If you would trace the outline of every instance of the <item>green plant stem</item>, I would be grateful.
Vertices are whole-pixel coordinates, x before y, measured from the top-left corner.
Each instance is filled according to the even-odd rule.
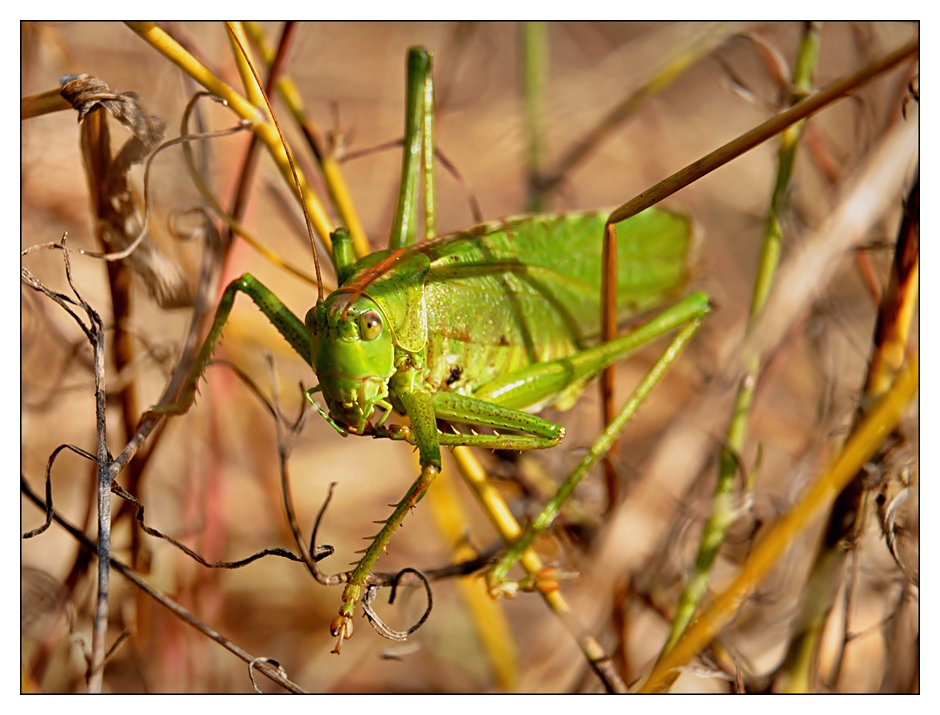
[[[523,531],[481,464],[469,447],[459,446],[452,449],[452,454],[461,475],[484,509],[492,518],[494,526],[506,544],[511,544],[522,535]],[[608,693],[626,693],[627,689],[603,648],[582,626],[559,590],[539,591],[546,604],[559,621],[573,636],[590,666],[602,681]],[[519,563],[533,581],[543,567],[542,561],[533,549],[522,551]]]
[[[691,621],[706,592],[714,560],[734,519],[733,493],[739,466],[739,457],[744,446],[748,419],[761,365],[761,354],[756,352],[749,357],[738,389],[719,464],[719,472],[711,504],[711,512],[705,524],[692,572],[680,598],[669,635],[660,658],[672,649]],[[747,329],[748,334],[766,303],[782,252],[782,218],[786,212],[789,184],[805,120],[793,124],[782,133],[778,156],[778,170],[766,223],[764,239],[758,272],[754,287]],[[820,23],[806,23],[798,52],[790,101],[792,106],[810,93],[820,45]]]
[[[539,212],[544,210],[545,192],[541,185],[541,174],[545,159],[545,96],[548,78],[549,52],[547,22],[523,22],[520,29],[522,54],[522,88],[526,139],[527,211]]]

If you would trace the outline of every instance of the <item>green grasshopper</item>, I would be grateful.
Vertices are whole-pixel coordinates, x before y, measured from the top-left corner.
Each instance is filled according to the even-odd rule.
[[[197,381],[206,368],[239,291],[248,295],[295,351],[313,368],[320,383],[305,394],[312,404],[318,392],[327,406],[316,408],[338,432],[407,441],[418,448],[421,473],[346,578],[341,607],[331,629],[339,647],[353,632],[353,617],[372,568],[408,512],[419,501],[441,470],[441,446],[470,446],[511,451],[556,446],[566,434],[562,426],[529,413],[548,406],[566,410],[576,402],[586,383],[612,364],[666,333],[679,331],[662,358],[659,373],[673,361],[710,309],[707,295],[695,292],[639,327],[606,342],[601,341],[601,270],[616,274],[616,317],[619,322],[663,305],[687,282],[694,240],[689,219],[654,207],[622,223],[617,234],[616,266],[603,266],[602,249],[608,215],[601,212],[517,216],[420,243],[416,235],[419,177],[423,166],[425,186],[430,186],[431,55],[418,46],[408,54],[408,100],[402,182],[390,248],[355,260],[348,231],[334,231],[332,258],[340,288],[318,300],[302,322],[271,291],[247,273],[227,286],[187,384],[176,402],[153,408],[160,413],[182,413],[192,405]],[[493,595],[514,591],[503,577],[511,564],[502,563],[488,578]],[[437,422],[493,429],[493,434],[440,432]],[[392,412],[407,416],[410,425],[385,424]],[[425,215],[433,215],[432,191],[425,194]],[[591,452],[596,461],[604,452],[600,443]]]

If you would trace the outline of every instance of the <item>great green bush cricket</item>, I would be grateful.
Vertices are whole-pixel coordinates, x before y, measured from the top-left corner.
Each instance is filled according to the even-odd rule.
[[[346,444],[350,444],[355,440],[351,440],[345,443]],[[384,514],[377,514],[374,516],[380,516],[380,515],[384,516]],[[364,447],[363,449],[365,449]]]
[[[680,328],[662,369],[675,359],[709,309],[707,296],[697,292],[622,338],[588,347],[601,333],[601,255],[607,213],[529,216],[488,223],[463,232],[416,244],[419,175],[424,159],[432,93],[430,53],[416,46],[408,54],[408,106],[401,188],[389,252],[378,252],[355,262],[348,231],[333,232],[333,263],[341,288],[318,300],[302,322],[249,273],[228,285],[187,385],[177,402],[155,408],[171,414],[186,412],[239,291],[249,296],[299,355],[314,368],[320,384],[306,394],[322,393],[328,409],[317,408],[338,432],[404,440],[419,448],[421,476],[399,503],[347,578],[340,615],[330,628],[340,644],[353,633],[352,620],[375,563],[409,510],[421,499],[441,469],[440,445],[512,450],[554,447],[565,436],[563,427],[521,411],[551,405],[569,408],[592,377],[653,339]],[[688,219],[651,208],[620,227],[616,315],[619,321],[660,304],[686,280],[693,231]],[[517,433],[484,435],[439,432],[438,420]],[[410,418],[408,427],[384,427],[393,410]],[[433,216],[432,192],[425,192],[426,213]],[[494,593],[506,588],[499,577],[490,584]],[[563,261],[559,246],[572,253],[575,260]]]

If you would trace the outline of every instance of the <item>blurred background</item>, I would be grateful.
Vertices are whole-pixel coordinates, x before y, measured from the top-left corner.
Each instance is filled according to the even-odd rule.
[[[624,505],[604,517],[603,474],[589,474],[557,531],[536,544],[545,561],[584,575],[561,586],[583,628],[613,656],[625,682],[645,674],[659,651],[706,516],[734,385],[714,380],[741,341],[775,172],[777,143],[771,140],[665,202],[693,217],[703,235],[692,287],[707,290],[717,306],[692,345],[623,434],[616,466]],[[114,554],[142,571],[146,580],[246,651],[278,660],[293,681],[314,692],[594,692],[601,688],[571,636],[536,594],[486,603],[480,578],[436,581],[432,617],[404,646],[384,640],[357,617],[357,633],[336,657],[328,628],[341,602],[341,588],[322,588],[298,564],[269,557],[237,570],[207,570],[166,542],[132,533],[132,511],[115,519]],[[378,148],[402,138],[406,49],[420,43],[434,52],[437,146],[455,171],[437,170],[438,229],[445,234],[474,224],[474,201],[486,221],[522,212],[527,206],[527,168],[519,25],[510,23],[317,23],[298,26],[285,70],[338,159],[372,247],[385,247],[398,193],[400,148]],[[702,55],[594,144],[543,199],[549,211],[614,207],[785,107],[788,88],[778,69],[792,68],[802,24],[716,26],[644,23],[550,23],[544,108],[544,173],[551,173],[602,119],[676,58]],[[869,284],[884,288],[905,196],[901,190],[862,251],[843,257],[838,273],[768,361],[756,399],[741,464],[760,473],[755,489],[737,493],[741,508],[713,575],[718,587],[734,574],[760,530],[791,507],[841,445],[857,406],[869,355],[876,305]],[[282,511],[275,423],[258,399],[225,366],[211,366],[190,413],[168,420],[137,479],[147,523],[213,560],[237,560],[269,546],[295,549]],[[409,447],[337,434],[314,413],[293,443],[288,468],[301,527],[308,531],[332,481],[339,483],[318,537],[337,551],[321,565],[328,572],[343,571],[418,474]],[[95,451],[92,350],[71,318],[47,298],[22,289],[22,474],[40,495],[49,454],[63,442]],[[95,564],[79,557],[76,541],[56,525],[22,544],[23,687],[46,692],[82,691],[94,604]],[[198,87],[121,23],[25,23],[22,27],[22,95],[57,89],[61,75],[89,73],[119,92],[136,92],[146,112],[167,122],[167,138],[178,136],[182,111]],[[110,692],[251,692],[245,664],[112,574],[109,643],[128,633],[107,664],[103,687]],[[813,118],[800,149],[784,229],[788,252],[828,215],[842,190],[911,101],[911,69],[903,65]],[[836,675],[830,654],[843,650],[839,634],[821,655],[819,691],[868,692],[885,687],[890,643],[892,658],[917,672],[917,641],[896,631],[917,633],[917,602],[875,522],[860,543],[850,640]],[[21,248],[58,240],[67,231],[70,248],[99,251],[74,110],[23,120]],[[112,455],[125,446],[127,394],[138,415],[159,399],[181,349],[192,310],[157,306],[144,276],[134,276],[121,324],[130,336],[132,361],[119,371],[107,353],[108,435]],[[378,568],[434,568],[497,545],[499,537],[450,464],[440,482],[406,520]],[[792,548],[721,638],[750,691],[764,688],[783,655],[819,526]],[[547,414],[569,429],[563,445],[524,462],[481,454],[519,519],[537,514],[549,483],[562,480],[600,432],[599,400],[592,386],[573,411]],[[160,271],[186,296],[196,293],[202,242],[176,240],[169,224],[201,200],[178,147],[158,156],[151,174],[149,235]],[[316,380],[252,304],[240,297],[216,355],[237,365],[269,396],[273,382],[264,357],[272,354],[283,413],[296,416],[304,403],[297,384]],[[314,268],[300,212],[269,158],[262,156],[243,223],[266,247],[311,274]],[[823,86],[900,46],[918,33],[917,24],[825,24],[815,85]],[[94,534],[95,466],[66,450],[52,470],[56,512]],[[221,272],[221,285],[248,270],[266,283],[301,318],[316,299],[316,290],[237,241]],[[163,27],[230,85],[241,87],[223,24],[184,23]],[[242,133],[203,144],[208,186],[228,206],[248,138]],[[115,320],[104,263],[72,253],[75,284],[111,330]],[[664,434],[678,426],[704,438],[710,453],[666,474],[652,467]],[[679,679],[674,691],[728,692],[735,678],[707,659]],[[67,290],[60,251],[39,251],[23,257],[23,265],[53,290]],[[319,195],[323,185],[282,102],[273,102],[285,132]],[[618,404],[658,355],[655,345],[618,370]],[[414,622],[424,607],[420,590],[381,610],[395,628]],[[207,131],[234,125],[234,114],[203,101],[199,120]],[[916,498],[908,499],[905,547],[917,563]],[[917,416],[904,431],[916,488]],[[42,524],[42,511],[23,499],[22,532]],[[129,135],[111,121],[115,151]],[[142,170],[132,174],[140,206]],[[272,43],[281,26],[261,25]]]

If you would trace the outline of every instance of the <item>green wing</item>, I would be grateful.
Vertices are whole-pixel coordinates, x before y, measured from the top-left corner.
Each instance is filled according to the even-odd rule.
[[[494,379],[505,377],[531,364],[566,357],[597,341],[600,334],[600,283],[605,212],[517,217],[482,225],[414,249],[424,251],[431,261],[425,284],[425,303],[427,311],[429,383],[436,388],[470,392]],[[688,279],[694,240],[692,226],[687,217],[653,208],[618,226],[618,317],[620,321],[663,304],[677,294]]]
[[[430,245],[431,268],[427,276],[429,328],[453,332],[479,325],[481,310],[501,326],[505,319],[557,324],[559,330],[533,323],[531,332],[556,334],[581,345],[599,335],[602,241],[607,212],[591,212],[517,217],[482,225]],[[618,317],[620,321],[661,305],[676,295],[689,278],[694,233],[689,218],[654,207],[618,225]],[[466,321],[454,319],[454,310],[465,305]],[[499,342],[502,332],[489,338]]]

